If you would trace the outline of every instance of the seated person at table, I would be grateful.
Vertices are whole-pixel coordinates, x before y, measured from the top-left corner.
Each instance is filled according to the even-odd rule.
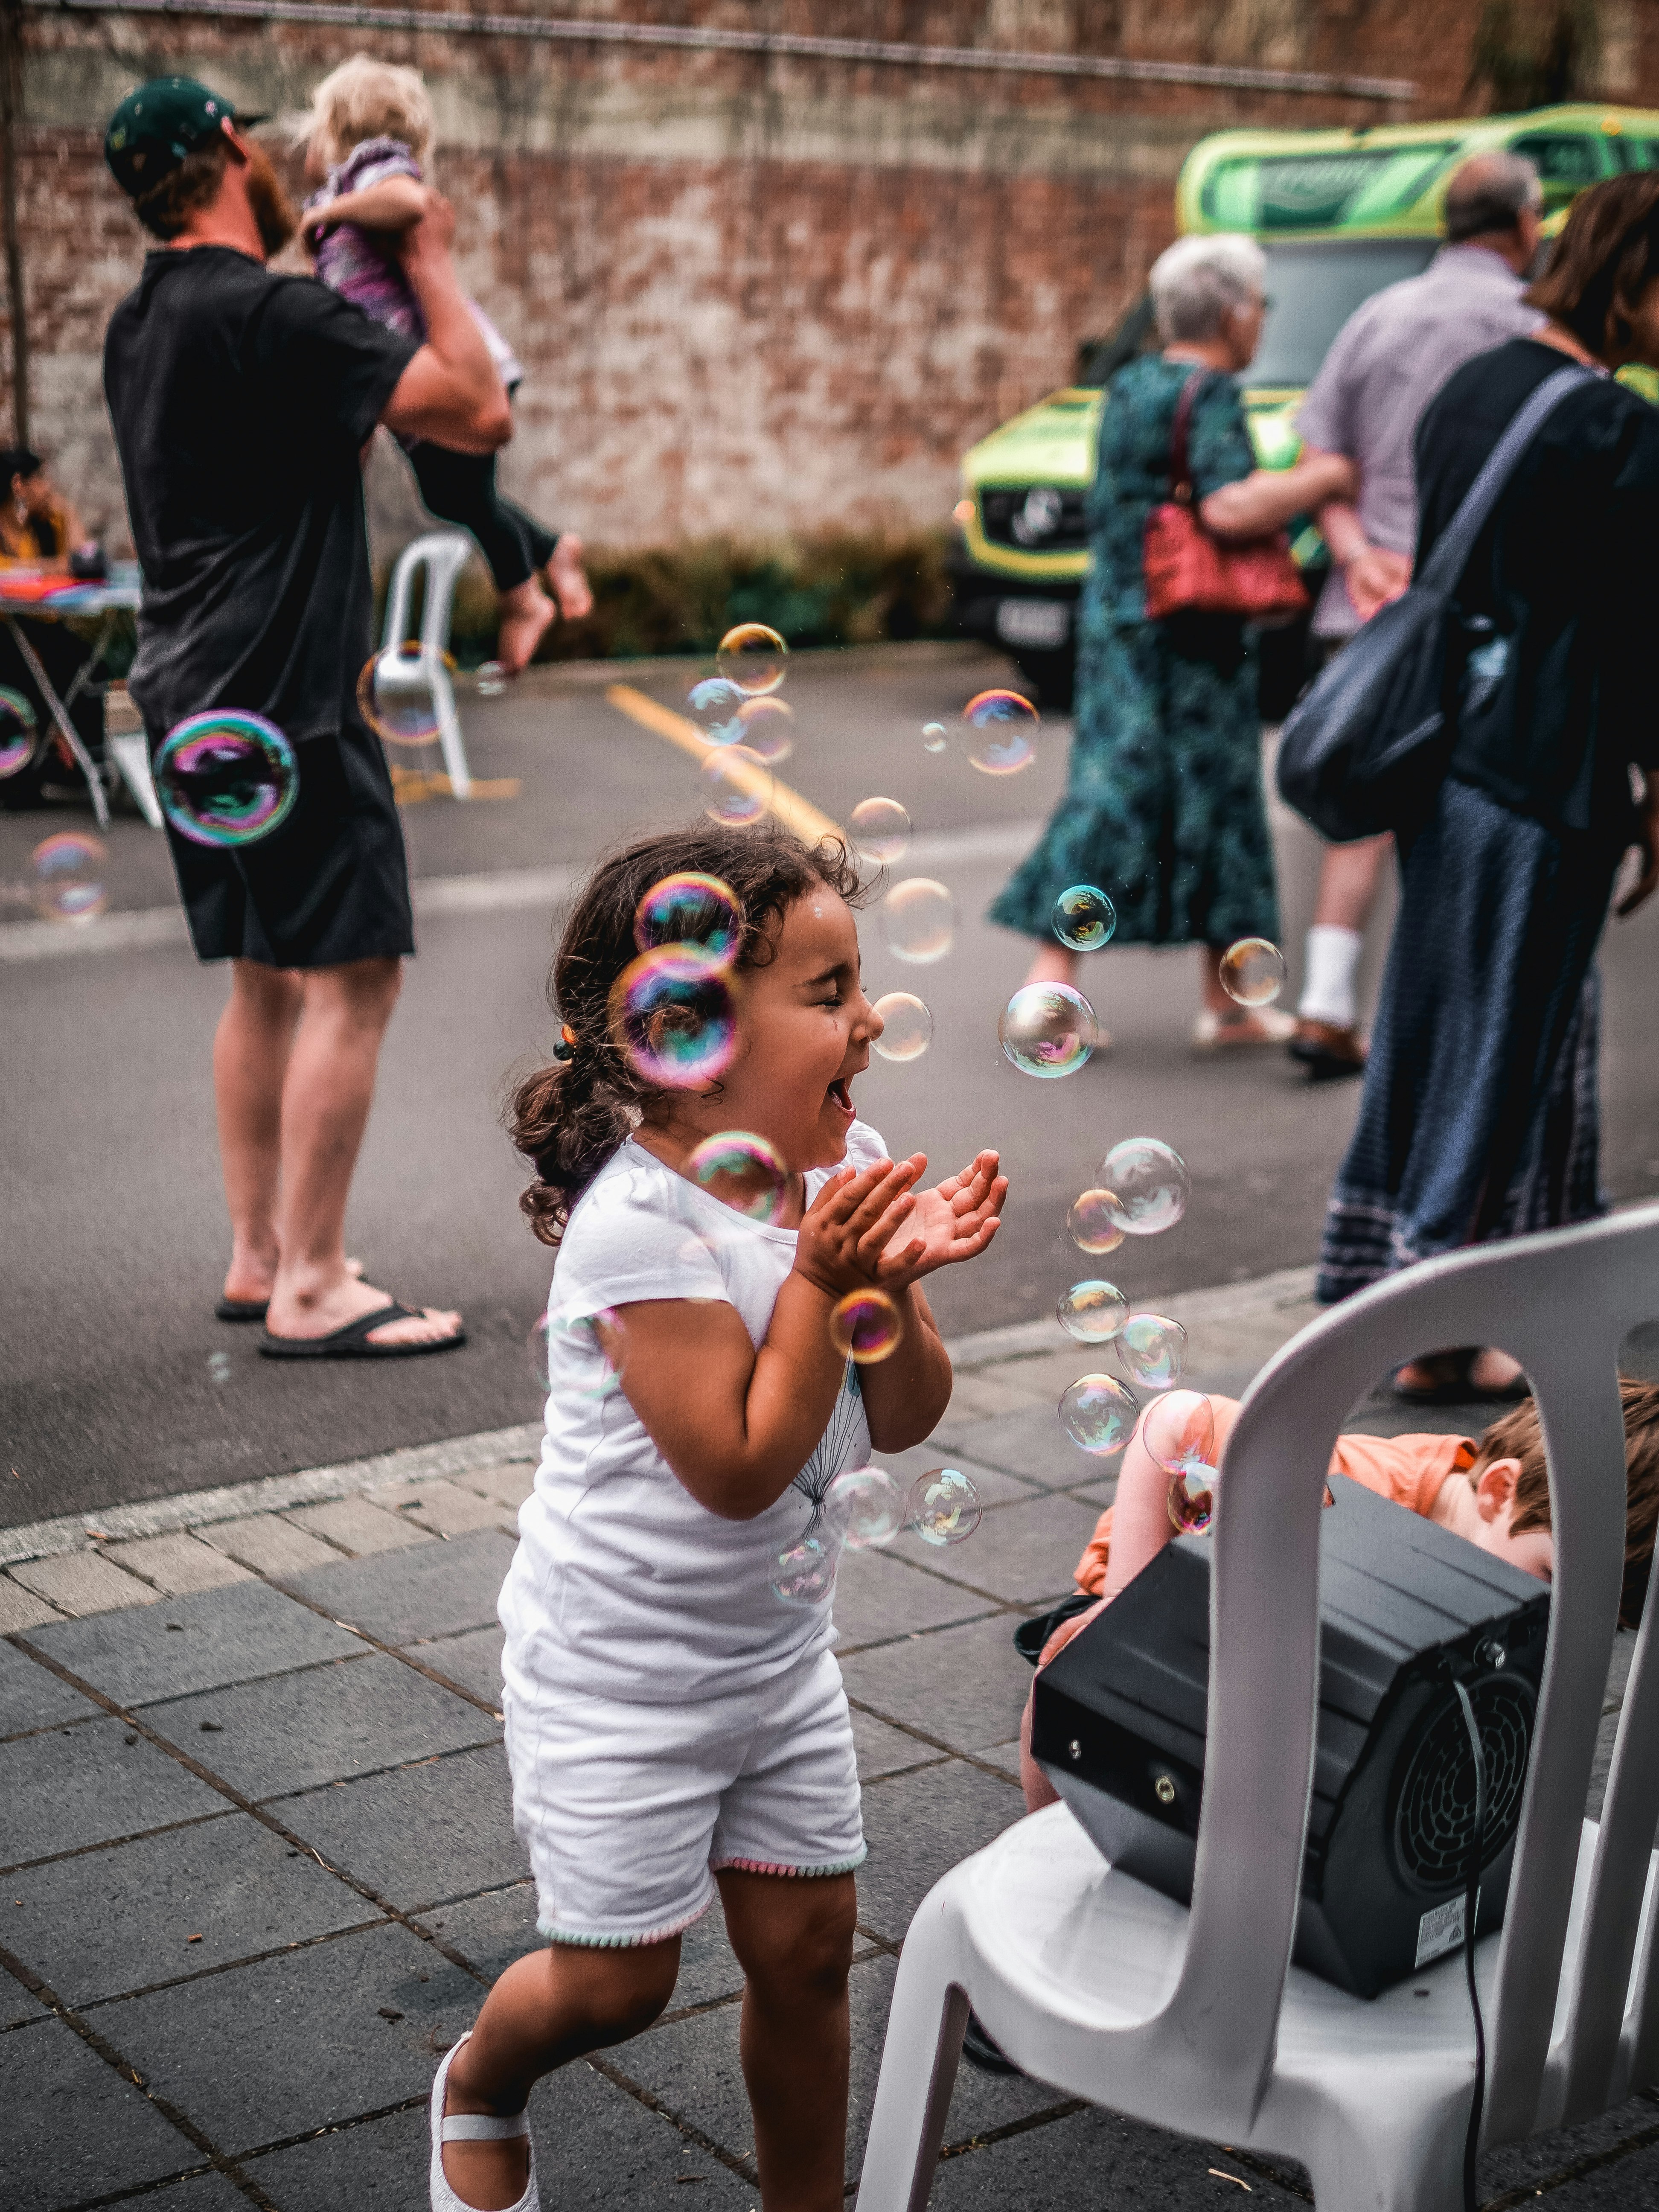
[[[25,447],[0,450],[0,559],[58,574],[67,570],[70,553],[86,543],[86,534],[72,505],[53,482],[41,457]]]
[[[1329,1472],[1347,1476],[1547,1583],[1553,1577],[1553,1548],[1545,1449],[1536,1407],[1530,1398],[1487,1428],[1479,1442],[1455,1435],[1424,1433],[1384,1437],[1354,1432],[1338,1436]],[[1038,1665],[1046,1664],[1170,1542],[1176,1532],[1167,1507],[1170,1475],[1153,1460],[1137,1431],[1124,1452],[1115,1505],[1105,1508],[1074,1573],[1079,1591],[1098,1601],[1059,1621],[1042,1644]],[[1638,1627],[1652,1562],[1659,1511],[1659,1383],[1624,1376],[1620,1382],[1626,1438],[1627,1504],[1625,1574],[1620,1618],[1623,1627]],[[1029,1699],[1021,1728],[1021,1776],[1028,1811],[1056,1802],[1056,1793],[1030,1753],[1030,1709]],[[1238,1401],[1212,1396],[1218,1460],[1237,1419]]]

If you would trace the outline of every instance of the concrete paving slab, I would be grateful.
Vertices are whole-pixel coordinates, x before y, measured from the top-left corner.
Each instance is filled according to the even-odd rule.
[[[3,1573],[0,1573],[0,1637],[28,1630],[38,1625],[64,1618],[59,1610]]]
[[[294,1586],[341,1620],[348,1620],[388,1644],[404,1644],[488,1625],[495,1621],[496,1596],[515,1548],[514,1539],[490,1529],[367,1563],[322,1567],[295,1579]]]
[[[1577,2203],[1659,2203],[1659,2142],[1644,2142],[1644,2138],[1659,2136],[1659,2116],[1650,2098],[1638,2096],[1579,2125],[1559,2130],[1485,2154],[1480,2162],[1479,2178],[1481,2198],[1531,2192],[1556,2180],[1576,2167],[1600,2167],[1596,2176],[1583,2172],[1577,2186],[1603,2177],[1614,2193],[1602,2197],[1593,2192]],[[1643,2195],[1637,2176],[1644,2174],[1648,2195]],[[1552,2188],[1548,2198],[1553,2208],[1560,2200]]]
[[[537,1929],[538,1899],[534,1883],[527,1881],[440,1906],[419,1916],[419,1924],[461,1955],[485,1980],[493,1981],[518,1958],[543,1947],[546,1941]]]
[[[984,1509],[1042,1494],[1044,1486],[1025,1480],[962,1453],[953,1452],[941,1442],[931,1440],[898,1454],[877,1454],[877,1463],[885,1468],[907,1491],[917,1477],[946,1465],[960,1468],[973,1480]]]
[[[18,1563],[9,1571],[15,1581],[65,1614],[75,1618],[156,1603],[159,1593],[134,1576],[129,1575],[94,1551],[64,1553]]]
[[[101,1710],[64,1683],[49,1669],[12,1644],[0,1642],[0,1740],[68,1720],[90,1718]]]
[[[940,1754],[927,1744],[855,1708],[851,1716],[860,1780],[876,1778],[938,1759]]]
[[[1074,1566],[1097,1521],[1097,1509],[1066,1496],[1049,1495],[996,1509],[964,1541],[945,1547],[927,1547],[913,1536],[902,1537],[893,1549],[897,1559],[924,1555],[933,1573],[1032,1610],[1072,1592]]]
[[[1024,1362],[1011,1362],[993,1369],[955,1372],[945,1419],[958,1425],[968,1421],[994,1419],[1005,1414],[1026,1409],[1042,1393],[1024,1383]]]
[[[374,1919],[374,1909],[307,1855],[293,1853],[279,1837],[240,1812],[224,1817],[16,1872],[6,1878],[10,1905],[0,1906],[0,1939],[69,2003],[76,2006],[205,1970]]]
[[[281,1810],[283,1822],[332,1863],[343,1869],[407,1912],[425,1909],[434,1902],[517,1881],[529,1872],[526,1853],[512,1829],[511,1786],[504,1753],[497,1744],[440,1758],[285,1800]]]
[[[146,1716],[149,1724],[245,1794],[258,1799],[376,1771],[490,1740],[495,1725],[474,1706],[389,1656],[378,1656],[204,1693],[156,1707]]]
[[[160,1750],[112,1717],[29,1736],[0,1747],[0,1865],[15,1865],[224,1809],[225,1800]]]
[[[1102,1463],[1073,1443],[1060,1425],[1052,1404],[1035,1402],[993,1419],[957,1420],[949,1413],[935,1432],[935,1439],[988,1464],[1048,1488],[1064,1489],[1097,1477]],[[1115,1367],[1090,1357],[1087,1347],[1078,1346],[1079,1357],[1066,1381],[1089,1372],[1115,1372]]]
[[[143,2092],[100,2059],[73,2031],[53,2017],[9,2033],[5,2045],[6,2124],[0,2130],[0,2201],[9,2212],[53,2212],[53,2208],[99,2199],[201,2164],[201,2153],[166,2120]]]
[[[223,2174],[210,2170],[148,2193],[134,2209],[134,2212],[243,2212],[248,2200]]]
[[[1285,2212],[1308,2202],[1217,2147],[1188,2140],[1092,2108],[945,2159],[938,2168],[929,2200],[930,2212],[1099,2212],[1105,2204],[1114,2212],[1229,2212],[1249,2192],[1252,2205]]]
[[[901,1943],[921,1899],[943,1874],[1024,1814],[1019,1790],[957,1760],[871,1784],[863,1790],[861,1818],[870,1856],[857,1876],[860,1921],[888,1942]]]
[[[1016,1735],[1031,1680],[1031,1670],[1013,1649],[1012,1639],[1018,1616],[1000,1615],[964,1626],[942,1629],[915,1641],[908,1640],[846,1657],[842,1665],[848,1697],[874,1710],[878,1716],[909,1723],[958,1751],[973,1751],[1007,1742]]]
[[[370,1503],[385,1510],[399,1513],[436,1535],[454,1536],[482,1528],[499,1528],[516,1536],[516,1514],[492,1500],[453,1481],[441,1479],[425,1482],[388,1486],[366,1492]]]
[[[251,1580],[231,1587],[166,1601],[124,1615],[53,1626],[33,1632],[29,1642],[116,1701],[130,1707],[364,1652],[363,1644],[283,1595]]]
[[[455,1478],[458,1482],[516,1511],[534,1490],[536,1462],[526,1460],[505,1461],[469,1470]]]
[[[437,2044],[451,2041],[471,2025],[481,1997],[477,1982],[406,1929],[387,1923],[100,2009],[99,2027],[161,2094],[179,2103],[215,2141],[232,2154],[286,2140],[423,2094],[430,2085]]]
[[[46,2017],[47,2009],[31,1993],[25,1985],[3,1967],[0,1967],[0,2033],[13,2028],[24,2021]],[[0,1898],[0,1929],[4,1928],[4,1913],[13,1909]]]
[[[328,1544],[276,1513],[258,1513],[204,1527],[198,1532],[200,1540],[260,1574],[284,1579],[337,1559],[340,1554]]]
[[[842,1552],[838,1563],[832,1613],[842,1652],[876,1641],[914,1633],[984,1613],[989,1602],[883,1551]]]
[[[1585,2173],[1574,2176],[1549,2189],[1547,2198],[1551,2212],[1659,2212],[1659,2149],[1650,2144],[1623,2156],[1618,2156]]]
[[[363,1557],[439,1540],[404,1516],[382,1511],[360,1496],[290,1509],[285,1518],[353,1557]]]
[[[181,1531],[111,1545],[102,1555],[113,1564],[156,1586],[164,1595],[177,1595],[224,1586],[251,1579],[248,1571],[226,1554],[198,1540],[192,1534]]]
[[[408,1648],[417,1650],[421,1662],[459,1683],[499,1710],[501,1705],[502,1682],[501,1658],[505,1636],[499,1626],[489,1626]]]

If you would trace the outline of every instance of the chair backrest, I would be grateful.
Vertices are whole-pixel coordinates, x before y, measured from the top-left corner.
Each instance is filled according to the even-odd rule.
[[[1182,1973],[1156,2033],[1208,2066],[1214,2091],[1243,2125],[1254,2113],[1269,2075],[1293,1932],[1313,1758],[1317,1692],[1319,1537],[1324,1473],[1343,1419],[1383,1372],[1442,1345],[1498,1345],[1523,1363],[1540,1412],[1549,1467],[1555,1567],[1548,1646],[1491,2013],[1486,2141],[1523,2136],[1537,2124],[1585,1804],[1622,1583],[1626,1498],[1625,1446],[1616,1361],[1625,1335],[1659,1311],[1659,1206],[1601,1222],[1465,1249],[1389,1277],[1321,1317],[1279,1352],[1252,1383],[1227,1448],[1216,1517],[1206,1774],[1188,1942]],[[1659,2053],[1659,1945],[1650,1929],[1638,1978],[1635,2036],[1620,2045],[1643,1892],[1659,1812],[1659,1761],[1652,1755],[1659,1681],[1652,1603],[1645,1608],[1607,1795],[1563,2058],[1569,2108],[1545,2118],[1577,2118],[1642,2082]]]
[[[387,599],[381,648],[400,644],[407,635],[416,571],[424,567],[427,572],[422,617],[421,641],[447,652],[455,581],[472,551],[471,539],[457,532],[433,532],[418,536],[405,547],[396,563]]]

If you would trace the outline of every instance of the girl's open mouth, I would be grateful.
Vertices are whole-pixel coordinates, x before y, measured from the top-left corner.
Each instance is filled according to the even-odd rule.
[[[847,1078],[837,1078],[828,1085],[828,1095],[846,1114],[852,1115],[854,1109],[850,1096],[850,1080]]]

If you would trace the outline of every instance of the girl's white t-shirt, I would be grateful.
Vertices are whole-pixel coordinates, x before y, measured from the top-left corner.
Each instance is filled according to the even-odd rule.
[[[849,1359],[841,1394],[813,1455],[778,1501],[750,1522],[725,1520],[696,1503],[658,1449],[607,1367],[585,1317],[640,1300],[721,1300],[735,1307],[757,1346],[765,1339],[777,1294],[794,1263],[797,1233],[743,1217],[628,1140],[577,1201],[559,1249],[550,1304],[550,1390],[543,1454],[533,1492],[520,1512],[520,1542],[501,1593],[499,1612],[520,1666],[541,1685],[629,1700],[669,1703],[757,1686],[832,1639],[830,1597],[807,1606],[784,1603],[770,1587],[780,1553],[821,1525],[820,1502],[836,1473],[867,1464],[872,1444],[855,1366]],[[856,1120],[848,1131],[847,1160],[860,1169],[886,1156],[878,1134]],[[808,1204],[828,1176],[825,1170],[805,1177]]]

